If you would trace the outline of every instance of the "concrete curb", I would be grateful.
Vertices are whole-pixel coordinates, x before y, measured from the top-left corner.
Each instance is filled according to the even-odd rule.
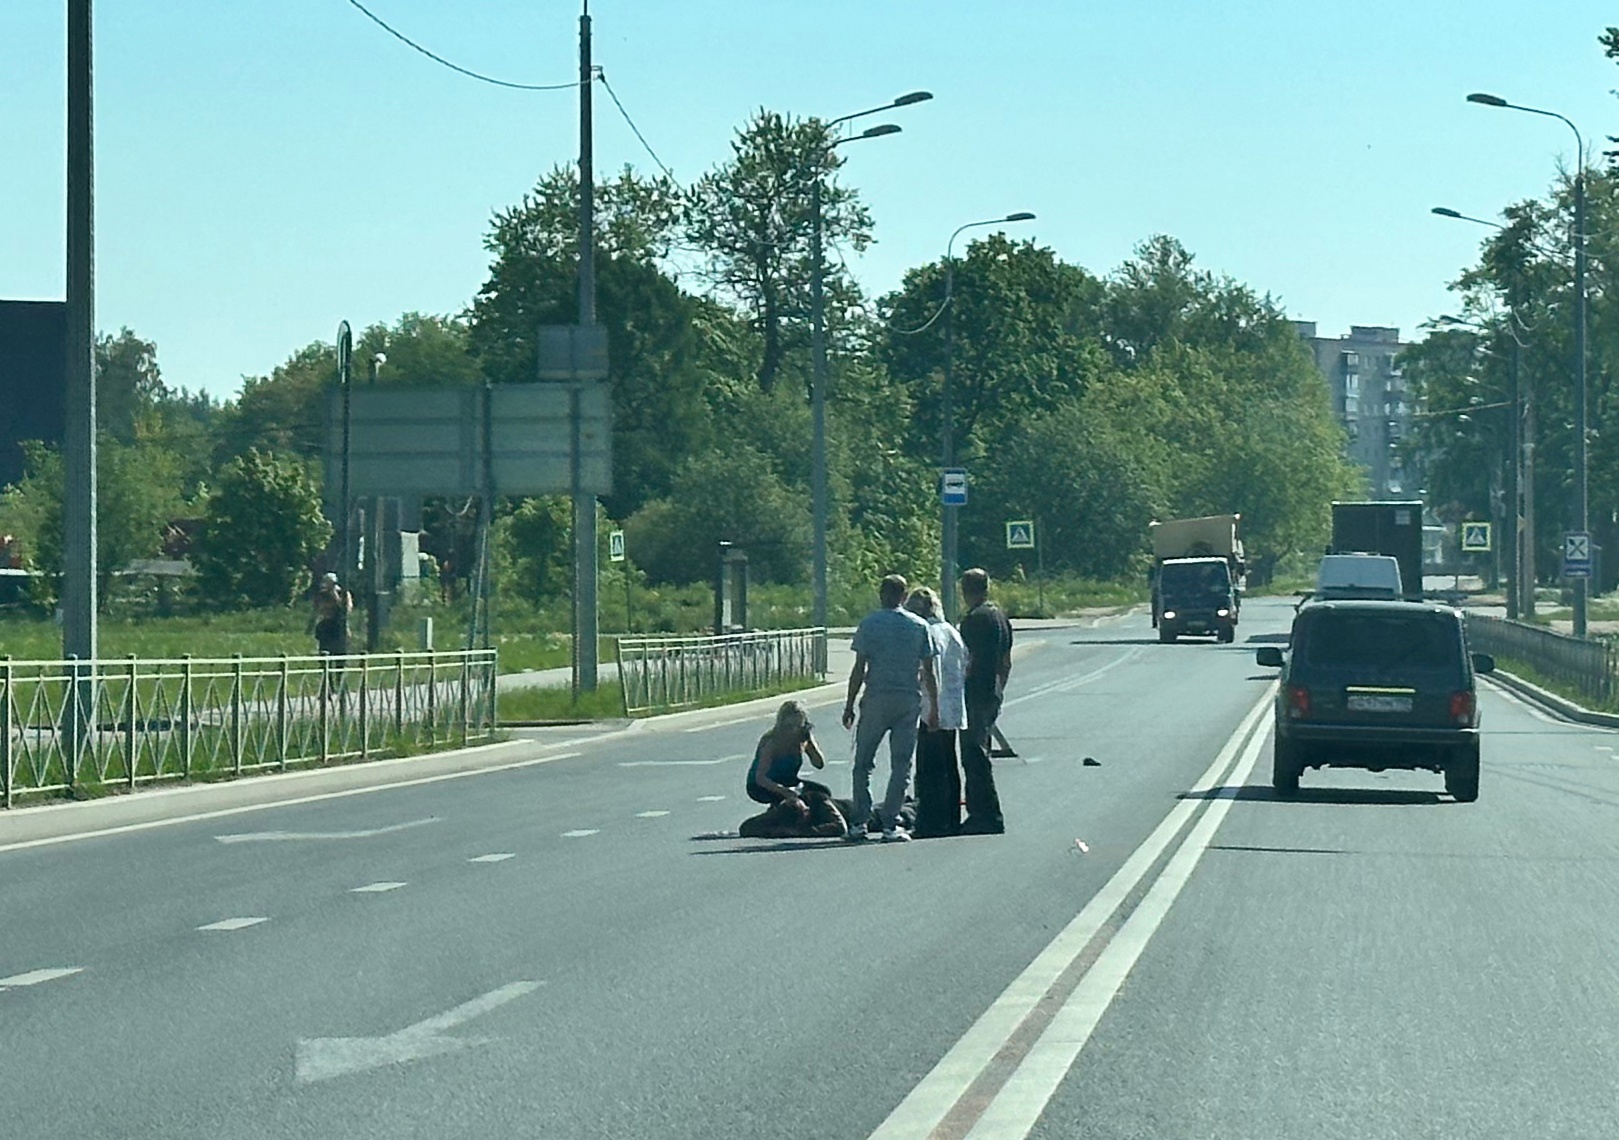
[[[1499,669],[1487,675],[1485,679],[1570,721],[1595,726],[1610,728],[1619,728],[1619,714],[1608,713],[1590,710],[1508,671]]]

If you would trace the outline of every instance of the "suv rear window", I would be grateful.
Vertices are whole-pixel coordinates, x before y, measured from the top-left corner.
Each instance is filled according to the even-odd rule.
[[[1456,670],[1461,657],[1458,626],[1454,619],[1435,613],[1398,614],[1377,612],[1331,611],[1319,614],[1309,623],[1306,635],[1306,658],[1311,666],[1440,669]]]

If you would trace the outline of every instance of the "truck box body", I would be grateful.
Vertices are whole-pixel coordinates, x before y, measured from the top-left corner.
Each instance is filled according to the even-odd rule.
[[[1159,588],[1160,569],[1167,560],[1176,559],[1217,557],[1226,561],[1235,595],[1231,622],[1235,624],[1246,569],[1245,554],[1241,537],[1241,515],[1233,513],[1201,517],[1150,522],[1149,530],[1155,560],[1149,575],[1152,603],[1153,626],[1158,627],[1162,606]]]
[[[1332,540],[1329,553],[1362,553],[1388,555],[1398,560],[1405,597],[1419,601],[1422,597],[1423,504],[1419,499],[1402,501],[1336,502],[1332,503]]]

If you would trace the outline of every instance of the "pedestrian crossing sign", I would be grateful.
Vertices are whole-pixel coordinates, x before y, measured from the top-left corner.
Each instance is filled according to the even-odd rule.
[[[1031,520],[1011,520],[1006,522],[1006,549],[1035,549],[1035,523]]]
[[[626,556],[624,532],[620,530],[610,530],[609,535],[609,560],[616,563],[625,561]]]
[[[1489,552],[1492,548],[1491,524],[1486,522],[1462,522],[1461,549],[1465,552]]]

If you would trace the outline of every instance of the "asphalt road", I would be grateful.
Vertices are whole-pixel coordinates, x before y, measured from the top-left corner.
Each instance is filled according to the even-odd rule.
[[[1495,691],[1484,693],[1484,783],[1478,804],[1454,805],[1431,774],[1308,773],[1298,802],[1273,802],[1268,790],[1268,672],[1254,666],[1251,641],[1284,631],[1290,606],[1252,601],[1234,646],[1156,644],[1144,618],[1025,633],[1002,726],[1022,756],[997,763],[1008,834],[896,845],[714,839],[753,810],[740,785],[764,716],[718,713],[533,752],[535,765],[0,853],[0,1136],[13,1137],[1024,1137],[1601,1137],[1619,1120],[1619,986],[1616,982],[1619,736],[1554,721]],[[827,690],[817,717],[835,788],[847,790],[850,745]]]

